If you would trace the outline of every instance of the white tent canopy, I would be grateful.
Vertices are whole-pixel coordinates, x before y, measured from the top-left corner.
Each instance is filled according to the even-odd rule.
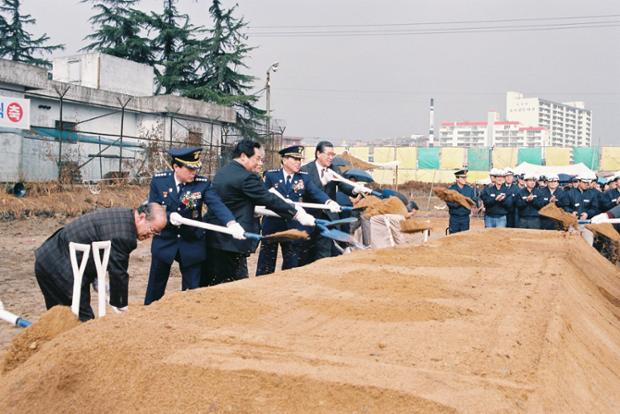
[[[517,174],[526,173],[537,175],[562,174],[560,173],[571,175],[590,176],[595,177],[596,173],[592,170],[582,163],[566,165],[567,166],[546,166],[531,164],[524,161],[512,170]]]

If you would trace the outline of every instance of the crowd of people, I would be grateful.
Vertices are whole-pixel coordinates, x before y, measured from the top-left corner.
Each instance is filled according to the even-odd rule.
[[[485,227],[500,227],[555,230],[560,226],[558,222],[540,215],[539,211],[548,204],[553,203],[559,208],[574,215],[580,220],[598,220],[594,217],[602,218],[609,211],[620,204],[620,172],[606,179],[588,175],[570,177],[568,181],[562,183],[557,173],[538,176],[531,174],[516,174],[509,169],[502,170],[494,168],[490,172],[491,183],[479,189],[474,188],[466,183],[467,170],[456,171],[456,183],[449,187],[474,201],[475,205],[471,210],[455,202],[448,202],[450,217],[449,232],[454,233],[469,229],[469,218],[471,213],[478,210],[484,214]]]
[[[111,239],[110,272],[110,304],[121,311],[127,308],[129,255],[137,246],[137,241],[152,237],[150,267],[144,305],[163,298],[173,262],[178,263],[182,277],[182,289],[187,290],[243,279],[249,276],[247,258],[258,249],[259,241],[246,235],[253,233],[265,236],[288,230],[304,230],[310,235],[307,240],[261,240],[256,275],[261,276],[275,272],[278,250],[282,251],[282,269],[292,269],[338,253],[337,245],[320,230],[316,220],[335,220],[345,215],[343,208],[362,195],[377,193],[351,176],[344,184],[339,168],[333,165],[336,154],[330,141],[322,141],[316,146],[314,157],[309,163],[302,165],[304,147],[294,146],[281,149],[281,168],[261,172],[265,153],[260,143],[245,138],[237,143],[232,152],[232,160],[218,171],[212,181],[198,174],[202,148],[182,148],[170,150],[172,170],[155,174],[151,181],[148,202],[136,210],[119,208],[102,210],[87,214],[58,230],[35,252],[35,274],[48,308],[58,304],[71,306],[73,285],[72,268],[69,258],[69,242],[85,243]],[[551,230],[559,228],[558,223],[539,215],[539,210],[550,202],[582,220],[620,215],[620,191],[620,173],[603,183],[590,176],[575,177],[569,183],[560,183],[558,175],[536,176],[529,174],[516,175],[510,170],[491,169],[491,183],[480,190],[467,184],[467,169],[455,172],[456,179],[451,188],[474,202],[470,209],[456,202],[449,202],[449,233],[468,231],[472,213],[483,212],[485,227],[514,227]],[[94,318],[90,303],[90,285],[97,276],[92,256],[88,261],[84,275],[79,315],[81,320]],[[207,231],[200,227],[177,223],[170,218],[173,213],[194,221],[210,223],[225,231]],[[407,208],[407,218],[415,213],[417,205],[399,192],[383,190],[382,197],[397,196]],[[307,212],[295,202],[313,203],[322,207]],[[364,220],[359,220],[356,226],[362,226],[362,243],[368,245],[368,231],[364,232]]]

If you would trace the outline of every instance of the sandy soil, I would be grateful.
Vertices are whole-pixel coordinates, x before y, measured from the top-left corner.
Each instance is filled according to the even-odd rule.
[[[560,232],[496,229],[488,231],[480,230],[437,239],[425,245],[366,251],[321,261],[306,267],[206,289],[169,294],[161,301],[149,307],[133,306],[130,312],[84,323],[59,335],[15,369],[0,375],[0,412],[161,412],[264,413],[559,412],[617,413],[620,402],[620,287],[618,270],[577,236]]]
[[[0,298],[6,309],[35,323],[45,311],[44,301],[34,276],[34,252],[56,229],[75,218],[33,218],[0,222]],[[150,264],[150,241],[138,242],[138,247],[131,255],[129,272],[130,276],[129,293],[129,301],[131,306],[141,305],[144,299]],[[441,211],[421,212],[419,216],[431,218],[434,227],[430,238],[436,238],[443,235],[447,226],[446,212]],[[0,354],[20,330],[0,321]],[[178,266],[174,264],[167,288],[167,292],[175,292],[181,289],[181,280]],[[257,253],[249,258],[249,269],[251,276],[255,273]],[[412,243],[420,243],[421,235],[415,235],[410,238]],[[95,294],[92,291],[93,307],[96,311]],[[476,221],[474,226],[482,226],[480,222]]]

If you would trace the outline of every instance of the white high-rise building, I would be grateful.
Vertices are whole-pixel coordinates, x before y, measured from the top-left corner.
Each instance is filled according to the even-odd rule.
[[[503,147],[536,146],[549,146],[549,138],[548,131],[542,127],[528,127],[517,121],[506,121],[500,120],[499,113],[495,112],[489,112],[486,121],[442,122],[441,126],[439,139],[441,146],[464,147],[471,147],[494,146]]]
[[[591,111],[586,109],[583,101],[559,103],[536,97],[525,97],[522,93],[511,91],[506,95],[506,120],[511,121],[517,121],[527,128],[543,127],[549,132],[549,146],[590,146],[592,141],[592,116]]]

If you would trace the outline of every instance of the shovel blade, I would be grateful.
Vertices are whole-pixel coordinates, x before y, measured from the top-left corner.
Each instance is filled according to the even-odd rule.
[[[350,234],[343,232],[339,230],[331,229],[323,229],[320,234],[325,237],[338,241],[353,244],[355,244],[355,240]]]
[[[332,226],[346,224],[354,223],[358,221],[358,218],[354,217],[347,217],[349,218],[345,218],[331,221],[318,219],[316,221],[317,224],[327,227]]]

